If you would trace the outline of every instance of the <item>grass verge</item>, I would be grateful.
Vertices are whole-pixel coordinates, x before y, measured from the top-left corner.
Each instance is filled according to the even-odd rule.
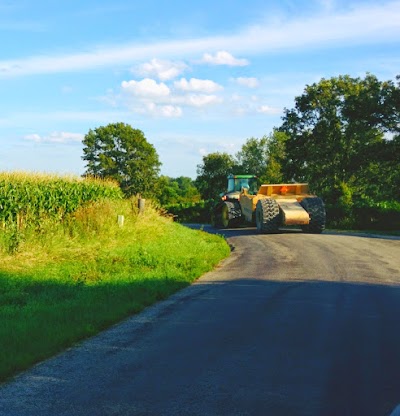
[[[79,340],[95,334],[101,330],[188,285],[201,275],[210,270],[222,259],[229,255],[229,247],[221,237],[188,229],[158,214],[155,210],[148,208],[145,214],[137,215],[135,204],[129,201],[109,201],[95,203],[79,210],[62,224],[42,222],[40,230],[25,229],[19,237],[18,250],[12,254],[7,249],[7,236],[5,232],[0,236],[1,258],[0,281],[0,381],[64,349]],[[118,213],[125,216],[125,227],[119,227],[116,220]]]

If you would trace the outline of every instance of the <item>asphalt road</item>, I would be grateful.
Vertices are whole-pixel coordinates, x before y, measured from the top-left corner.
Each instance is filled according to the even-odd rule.
[[[14,416],[81,415],[334,415],[390,415],[400,402],[400,240],[326,234],[310,235],[294,232],[285,232],[274,235],[258,235],[251,228],[225,232],[233,249],[232,256],[213,272],[206,275],[195,284],[138,315],[38,366],[0,387],[0,415]]]

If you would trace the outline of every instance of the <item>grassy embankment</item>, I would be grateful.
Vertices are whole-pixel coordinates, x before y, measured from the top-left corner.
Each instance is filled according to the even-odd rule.
[[[91,335],[188,285],[205,272],[211,269],[223,258],[229,254],[229,247],[222,238],[186,228],[162,216],[149,206],[144,214],[138,215],[136,200],[121,200],[116,194],[111,198],[101,198],[95,202],[87,203],[67,213],[56,210],[56,216],[41,215],[40,219],[29,221],[27,210],[7,222],[3,220],[3,226],[0,230],[0,381],[14,374],[86,337]],[[117,223],[117,215],[125,215],[125,224],[120,228]]]

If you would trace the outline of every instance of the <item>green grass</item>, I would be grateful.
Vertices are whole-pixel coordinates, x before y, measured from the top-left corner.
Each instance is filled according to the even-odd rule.
[[[93,335],[101,330],[188,285],[201,275],[214,267],[220,260],[229,255],[229,247],[222,238],[186,228],[160,215],[149,206],[144,215],[137,215],[136,201],[109,201],[94,203],[77,211],[62,223],[43,220],[40,230],[27,228],[18,231],[19,242],[16,250],[12,255],[8,249],[7,230],[0,232],[1,265],[0,270],[0,381],[14,374],[86,337]],[[122,228],[117,225],[117,214],[125,214],[125,224]]]

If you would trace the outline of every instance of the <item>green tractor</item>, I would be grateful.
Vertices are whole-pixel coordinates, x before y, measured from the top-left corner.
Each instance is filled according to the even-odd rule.
[[[300,226],[304,232],[313,233],[320,233],[325,229],[326,216],[325,207],[322,199],[309,192],[309,187],[307,183],[264,184],[257,188],[257,177],[250,175],[228,175],[228,191],[220,195],[221,199],[214,206],[211,216],[211,222],[213,226],[221,228],[231,228],[236,227],[245,222],[256,226],[258,231],[262,233],[276,233],[281,226]]]
[[[230,228],[239,226],[243,221],[241,206],[239,200],[240,195],[243,189],[247,189],[249,194],[256,194],[258,188],[257,177],[253,175],[229,175],[227,178],[228,182],[227,191],[220,194],[220,198],[214,206],[211,212],[211,223],[214,227],[221,228]]]

